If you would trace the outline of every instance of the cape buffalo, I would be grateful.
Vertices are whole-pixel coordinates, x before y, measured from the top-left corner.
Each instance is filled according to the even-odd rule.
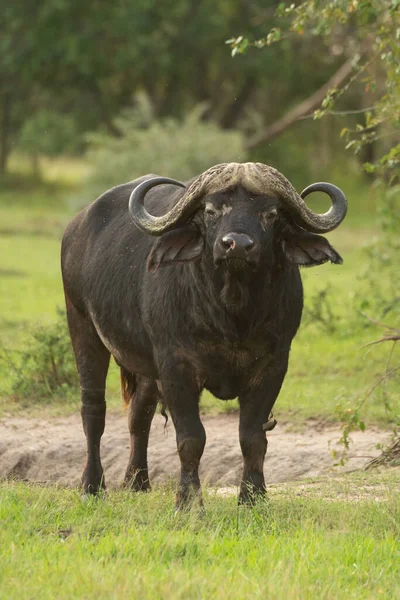
[[[299,195],[289,181],[276,169],[261,163],[231,163],[216,165],[187,183],[150,174],[107,191],[72,220],[65,233],[62,246],[62,268],[69,328],[81,385],[83,426],[87,441],[87,462],[83,475],[84,492],[95,494],[105,486],[99,446],[105,425],[105,383],[111,354],[121,369],[122,392],[129,409],[131,452],[124,483],[134,490],[149,490],[147,455],[149,431],[158,401],[172,414],[181,468],[177,507],[186,503],[193,494],[201,498],[198,468],[207,437],[199,415],[199,395],[204,388],[222,400],[238,397],[240,408],[239,438],[244,462],[239,501],[250,503],[256,494],[265,492],[263,465],[267,446],[266,431],[275,425],[269,417],[286,374],[291,343],[300,323],[304,296],[298,267],[343,262],[340,256],[324,237],[315,234],[334,230],[346,216],[347,204],[343,191],[330,183],[314,183]],[[324,215],[313,212],[302,199],[315,190],[327,193],[332,206]]]

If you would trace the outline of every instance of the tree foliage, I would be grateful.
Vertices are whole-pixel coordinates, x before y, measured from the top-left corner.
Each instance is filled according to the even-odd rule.
[[[325,83],[340,64],[340,57],[319,52],[321,44],[318,40],[308,45],[300,39],[288,39],[270,48],[268,54],[248,53],[233,61],[223,42],[234,32],[243,31],[244,35],[262,36],[266,18],[273,27],[277,22],[275,0],[259,0],[249,3],[238,0],[204,0],[195,3],[190,0],[139,0],[127,2],[123,0],[86,2],[75,0],[14,0],[3,6],[0,16],[0,170],[4,172],[10,151],[17,145],[26,147],[26,130],[35,130],[39,115],[46,113],[73,120],[78,140],[76,147],[81,149],[85,133],[100,128],[117,138],[122,133],[114,118],[128,107],[139,92],[145,92],[151,101],[155,118],[184,119],[185,115],[201,103],[207,102],[207,109],[202,116],[202,121],[210,121],[225,129],[240,129],[247,135],[253,135],[261,123],[270,123],[281,116],[285,110]],[[48,151],[42,136],[37,136],[37,152]],[[33,119],[34,125],[25,123]],[[30,145],[35,145],[32,135]]]
[[[356,85],[363,90],[362,103],[354,112],[358,114],[358,121],[354,128],[344,127],[341,132],[346,142],[346,147],[360,153],[365,146],[372,146],[378,149],[375,161],[366,163],[365,167],[368,172],[376,172],[385,176],[390,184],[399,183],[400,151],[400,0],[307,0],[297,5],[280,3],[275,15],[280,23],[264,35],[251,41],[243,35],[229,40],[233,55],[244,53],[251,46],[260,49],[268,49],[277,43],[294,37],[305,40],[311,45],[316,38],[323,41],[329,53],[353,58],[353,75],[345,85],[332,87],[326,95],[319,108],[314,111],[314,118],[319,119],[330,114],[338,114],[336,108]]]
[[[135,108],[127,109],[115,120],[115,124],[124,134],[117,138],[105,132],[91,134],[89,138],[89,158],[93,166],[93,170],[87,192],[88,197],[94,197],[110,187],[150,172],[161,175],[166,173],[175,178],[185,180],[194,176],[212,166],[221,162],[232,161],[241,162],[247,160],[240,132],[223,130],[214,123],[201,120],[206,107],[202,104],[189,112],[183,120],[172,117],[155,118],[152,105],[146,94],[137,96]]]

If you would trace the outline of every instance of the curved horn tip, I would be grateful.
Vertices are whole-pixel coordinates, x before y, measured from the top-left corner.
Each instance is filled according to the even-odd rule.
[[[128,206],[129,212],[132,219],[136,226],[143,231],[152,235],[159,236],[176,226],[179,221],[185,214],[186,205],[182,206],[182,199],[168,212],[160,217],[156,217],[148,213],[144,205],[145,196],[155,186],[166,184],[172,185],[186,189],[185,184],[170,178],[156,176],[145,180],[135,187],[130,196]]]
[[[300,194],[302,198],[306,197],[309,194],[315,191],[320,191],[326,193],[330,195],[331,193],[336,194],[343,200],[347,202],[344,192],[337,186],[333,184],[326,182],[317,182],[312,184],[311,184],[304,189]]]
[[[332,203],[330,209],[324,214],[313,213],[309,209],[307,210],[312,216],[313,223],[306,223],[313,226],[316,233],[326,233],[336,228],[344,219],[347,213],[348,206],[346,197],[342,190],[337,186],[333,184],[325,182],[318,182],[308,186],[301,192],[300,197],[303,199],[313,192],[317,192],[319,191],[327,194],[330,198]]]

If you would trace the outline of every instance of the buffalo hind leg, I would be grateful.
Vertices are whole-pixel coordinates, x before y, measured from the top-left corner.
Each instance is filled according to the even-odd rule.
[[[82,478],[83,489],[86,494],[96,494],[101,490],[106,488],[100,456],[100,443],[105,425],[106,404],[105,399],[105,385],[109,364],[110,354],[99,338],[92,323],[74,307],[67,296],[66,301],[68,323],[80,381],[82,403],[81,408],[81,413],[84,432],[87,440],[87,461]]]
[[[175,427],[177,447],[181,464],[180,482],[176,498],[176,509],[185,508],[196,497],[202,505],[199,475],[198,471],[201,458],[205,447],[206,437],[205,431],[200,419],[199,408],[200,389],[189,366],[177,359],[173,361],[169,360],[165,362],[161,371],[161,382],[164,399],[169,410]]]
[[[264,495],[266,491],[263,469],[267,446],[267,440],[264,426],[268,421],[272,409],[278,395],[286,373],[286,367],[265,379],[263,385],[239,397],[240,410],[239,437],[243,458],[243,474],[240,488],[239,503],[253,504],[256,498]]]
[[[129,373],[125,369],[121,368],[121,379],[125,402],[129,402],[129,409],[128,420],[130,435],[130,440],[131,448],[129,461],[125,476],[125,486],[130,488],[134,491],[148,491],[151,489],[148,472],[147,457],[148,442],[151,424],[156,408],[158,400],[158,390],[155,380],[139,377]]]

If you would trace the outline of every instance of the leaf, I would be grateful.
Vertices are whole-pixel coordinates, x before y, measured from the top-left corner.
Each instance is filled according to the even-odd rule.
[[[376,167],[371,163],[367,162],[363,164],[363,166],[364,170],[368,173],[374,173],[376,169]]]

